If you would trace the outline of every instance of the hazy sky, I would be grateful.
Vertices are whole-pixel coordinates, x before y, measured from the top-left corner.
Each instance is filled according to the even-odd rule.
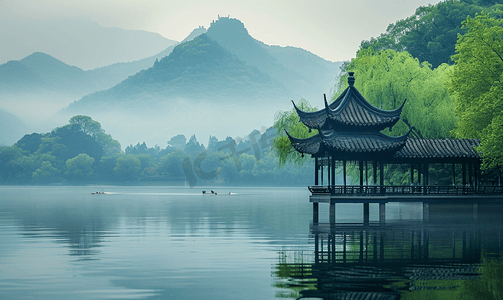
[[[62,18],[79,18],[90,19],[106,27],[117,27],[125,29],[135,29],[156,32],[171,40],[181,41],[195,28],[202,26],[208,28],[211,22],[221,16],[230,16],[242,21],[252,37],[270,45],[290,46],[301,47],[328,60],[337,61],[348,60],[354,56],[362,40],[377,36],[384,31],[389,24],[412,15],[418,6],[438,3],[438,0],[314,0],[307,1],[295,0],[214,0],[208,1],[194,0],[56,0],[0,0],[0,18],[21,21]]]

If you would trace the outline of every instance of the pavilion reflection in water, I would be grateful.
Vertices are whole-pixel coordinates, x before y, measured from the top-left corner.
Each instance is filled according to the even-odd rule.
[[[276,286],[286,289],[277,296],[302,299],[399,299],[405,293],[421,292],[436,289],[442,289],[447,292],[454,292],[461,280],[473,280],[479,278],[478,270],[483,256],[490,258],[498,257],[503,250],[503,225],[501,220],[503,209],[502,205],[486,206],[478,210],[479,218],[474,220],[470,211],[473,206],[468,206],[446,214],[447,205],[431,205],[429,222],[417,221],[396,221],[385,223],[358,223],[354,224],[330,223],[311,223],[310,228],[310,237],[314,242],[314,249],[281,251],[279,261],[273,272],[277,280]]]

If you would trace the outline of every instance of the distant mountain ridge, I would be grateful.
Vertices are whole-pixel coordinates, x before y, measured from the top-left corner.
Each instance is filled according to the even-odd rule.
[[[258,102],[265,101],[283,101],[288,98],[322,98],[323,93],[329,93],[339,72],[340,63],[329,62],[303,49],[288,47],[268,46],[252,38],[240,20],[229,18],[220,18],[212,23],[206,34],[200,35],[191,42],[186,42],[177,46],[170,55],[160,60],[151,67],[132,76],[111,89],[88,95],[73,103],[67,108],[67,112],[86,113],[97,106],[106,110],[130,110],[147,103],[151,105],[161,102],[182,98],[186,101],[193,102],[199,99],[216,103],[230,99],[235,99],[239,101],[254,100]],[[223,53],[229,53],[224,58]],[[137,100],[147,102],[143,104]]]
[[[91,20],[74,18],[70,19],[41,20],[3,19],[0,15],[0,38],[2,45],[0,52],[0,65],[14,58],[20,59],[34,52],[41,52],[46,53],[68,64],[77,66],[85,70],[89,70],[119,62],[128,62],[138,60],[155,54],[178,42],[163,38],[160,34],[146,31],[104,27]]]
[[[240,60],[205,34],[201,34],[191,41],[177,46],[170,54],[154,64],[151,68],[141,71],[108,90],[97,92],[84,97],[80,100],[71,104],[68,108],[69,111],[80,112],[89,112],[89,108],[105,111],[116,110],[131,110],[139,114],[160,108],[157,103],[182,98],[189,102],[196,103],[200,101],[212,102],[216,104],[223,104],[230,101],[256,100],[255,104],[259,104],[262,100],[287,94],[288,90],[266,74]]]

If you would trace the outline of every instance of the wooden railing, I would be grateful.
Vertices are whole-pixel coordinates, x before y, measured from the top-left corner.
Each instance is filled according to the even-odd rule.
[[[361,186],[357,186],[308,186],[309,189],[313,195],[352,196],[368,196],[391,195],[412,195],[414,196],[429,195],[503,195],[503,186],[481,186],[477,187],[471,186]]]

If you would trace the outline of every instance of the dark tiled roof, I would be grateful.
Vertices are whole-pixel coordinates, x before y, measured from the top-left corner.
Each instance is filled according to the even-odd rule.
[[[293,137],[285,130],[286,133],[292,145],[298,152],[308,154],[315,154],[319,152],[320,148],[321,140],[321,136],[318,134],[312,137],[305,139],[301,139]]]
[[[330,105],[325,101],[325,108],[315,112],[303,112],[294,105],[299,117],[299,121],[306,125],[308,128],[313,129],[328,127],[327,120],[334,128],[343,129],[358,127],[374,127],[375,132],[386,128],[391,127],[399,120],[402,109],[405,102],[397,109],[389,111],[377,108],[370,104],[357,90],[354,86],[350,86]]]
[[[380,133],[355,134],[349,133],[338,133],[333,131],[329,133],[320,131],[320,133],[308,139],[298,139],[288,135],[293,147],[299,152],[316,156],[323,156],[332,155],[336,156],[345,155],[346,159],[352,159],[359,160],[364,155],[395,154],[389,158],[398,160],[417,159],[432,159],[440,162],[445,159],[479,159],[480,156],[473,147],[479,146],[479,140],[471,139],[424,139],[408,138],[408,134],[398,137],[390,137]]]
[[[448,158],[478,158],[481,156],[472,148],[480,145],[480,141],[476,139],[423,139],[409,138],[405,146],[399,151],[395,155],[396,158],[420,158],[424,159],[433,158],[437,159]]]
[[[324,156],[324,152],[333,153],[353,153],[357,154],[368,153],[379,153],[392,151],[393,154],[404,146],[406,142],[408,134],[400,137],[390,137],[378,132],[355,135],[351,133],[340,133],[333,131],[323,132],[325,131],[320,131],[320,133],[308,139],[298,139],[288,135],[293,147],[299,152],[307,154],[311,154],[317,156]]]

